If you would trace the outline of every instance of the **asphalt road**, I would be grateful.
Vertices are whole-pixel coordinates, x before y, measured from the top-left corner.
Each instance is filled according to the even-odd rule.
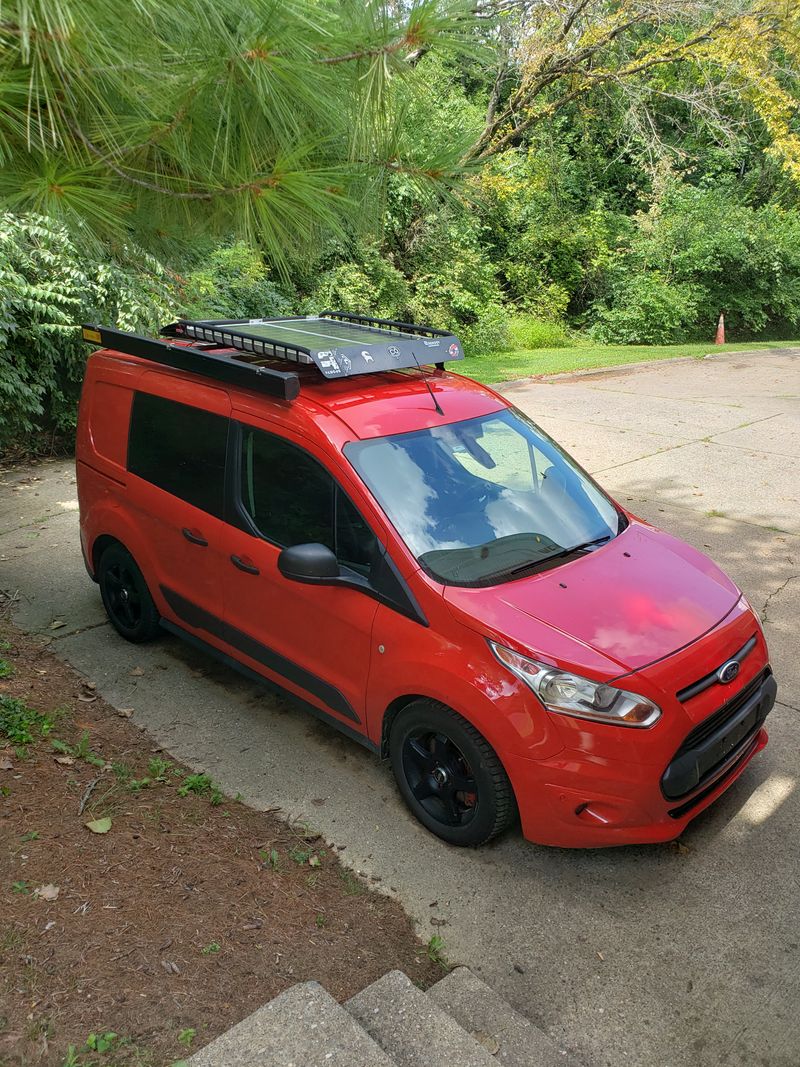
[[[56,651],[91,679],[113,705],[136,708],[134,718],[177,757],[211,773],[228,792],[259,808],[278,806],[322,831],[351,865],[400,897],[426,937],[440,933],[452,960],[466,963],[570,1051],[593,1065],[758,1065],[794,1067],[800,1062],[800,813],[798,719],[800,708],[800,657],[796,632],[800,603],[800,350],[720,356],[507,387],[506,391],[632,510],[706,550],[736,579],[762,616],[780,689],[779,702],[769,721],[771,743],[724,798],[690,825],[681,848],[661,846],[578,852],[535,847],[513,833],[477,853],[450,849],[426,833],[402,808],[388,770],[360,747],[171,638],[147,647],[128,646],[105,623],[97,590],[85,574],[78,546],[74,473],[69,463],[50,463],[0,476],[0,588],[18,596],[14,614],[19,625],[51,635]]]

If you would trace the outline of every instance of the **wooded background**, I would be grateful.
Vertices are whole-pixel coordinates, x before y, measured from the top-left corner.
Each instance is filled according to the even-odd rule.
[[[304,313],[334,307],[445,326],[460,334],[470,356],[572,344],[588,337],[607,344],[659,344],[711,337],[721,311],[733,339],[782,338],[800,334],[800,83],[800,9],[789,0],[422,0],[416,3],[343,0],[5,0],[0,18],[0,449],[46,430],[69,438],[86,353],[75,324],[92,319],[140,330],[153,329],[178,314],[212,317]]]

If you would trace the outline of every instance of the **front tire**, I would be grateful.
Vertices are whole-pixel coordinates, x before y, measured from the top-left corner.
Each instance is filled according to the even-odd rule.
[[[116,543],[109,546],[102,554],[98,568],[98,582],[104,607],[113,626],[128,641],[139,643],[150,641],[160,634],[159,614],[140,569],[131,555],[121,544]]]
[[[475,727],[444,704],[422,699],[411,703],[399,713],[392,724],[389,739],[392,768],[401,794],[411,811],[430,830],[449,844],[476,847],[505,831],[515,818],[516,806],[510,781],[496,753]]]

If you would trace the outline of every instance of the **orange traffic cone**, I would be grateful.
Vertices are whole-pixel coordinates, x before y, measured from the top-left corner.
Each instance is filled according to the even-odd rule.
[[[721,345],[725,344],[725,329],[724,314],[720,312],[714,344]]]

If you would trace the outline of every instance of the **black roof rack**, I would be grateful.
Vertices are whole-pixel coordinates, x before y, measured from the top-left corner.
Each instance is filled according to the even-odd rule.
[[[84,324],[82,328],[83,340],[177,369],[196,373],[223,382],[257,390],[288,401],[295,399],[299,393],[299,378],[295,372],[278,370],[270,367],[258,366],[213,353],[207,346],[180,346],[115,329],[93,324]]]
[[[441,367],[445,361],[463,359],[463,349],[457,337],[445,331],[423,326],[336,311],[326,311],[317,316],[224,320],[179,320],[160,331],[166,336],[187,338],[238,349],[252,366],[262,360],[279,359],[302,364],[315,364],[326,378],[337,378],[420,366],[429,362]]]

